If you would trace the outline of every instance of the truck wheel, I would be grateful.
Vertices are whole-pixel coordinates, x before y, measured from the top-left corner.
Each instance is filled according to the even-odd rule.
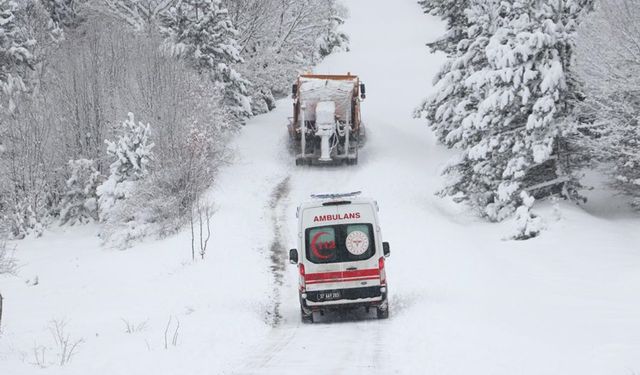
[[[386,309],[382,309],[378,307],[377,310],[377,318],[380,319],[387,319],[389,316],[389,311],[388,306]]]
[[[313,313],[306,314],[302,308],[301,309],[301,319],[302,323],[309,324],[313,323],[314,321],[313,317]]]

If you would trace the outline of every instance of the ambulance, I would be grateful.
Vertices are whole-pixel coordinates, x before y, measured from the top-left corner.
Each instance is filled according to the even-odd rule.
[[[302,322],[312,323],[315,315],[321,315],[330,310],[353,308],[375,309],[378,318],[385,319],[389,317],[388,288],[385,269],[385,260],[390,254],[389,243],[383,242],[378,217],[378,206],[376,201],[359,197],[360,192],[342,194],[324,194],[312,195],[313,200],[300,205],[297,210],[298,226],[298,249],[291,249],[289,253],[290,263],[297,265],[299,276],[299,296]]]

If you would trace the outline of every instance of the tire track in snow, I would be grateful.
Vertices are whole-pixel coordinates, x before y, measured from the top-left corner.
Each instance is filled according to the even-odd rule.
[[[271,211],[271,220],[273,228],[274,237],[269,247],[270,269],[273,279],[273,291],[274,303],[273,308],[270,312],[270,322],[271,326],[276,327],[282,322],[281,303],[281,289],[284,283],[284,275],[286,264],[284,251],[286,240],[283,234],[283,223],[285,223],[286,205],[282,204],[283,199],[288,196],[290,189],[290,176],[287,176],[279,183],[275,187],[271,194],[271,199],[269,203],[269,207]]]
[[[248,351],[250,357],[242,364],[230,372],[235,375],[245,375],[261,373],[271,367],[273,359],[290,344],[298,332],[299,324],[291,327],[282,324],[285,319],[281,310],[282,302],[282,289],[285,283],[286,257],[284,245],[287,241],[285,236],[286,214],[287,205],[283,201],[290,195],[290,175],[280,181],[272,190],[268,206],[271,216],[271,222],[273,230],[273,238],[269,248],[269,256],[270,262],[269,269],[272,275],[272,288],[274,301],[267,320],[273,329],[264,342]]]
[[[274,364],[274,358],[277,358],[281,353],[286,350],[291,343],[295,338],[298,332],[299,326],[290,327],[284,326],[280,326],[272,331],[265,342],[259,346],[255,347],[250,353],[253,353],[246,362],[241,365],[239,370],[235,370],[231,372],[234,375],[278,374],[282,373],[279,371],[273,372],[271,367],[281,365],[283,363],[278,361]]]

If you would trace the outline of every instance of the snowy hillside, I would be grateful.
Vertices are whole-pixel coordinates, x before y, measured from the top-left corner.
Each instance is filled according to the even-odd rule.
[[[584,208],[566,202],[544,203],[534,209],[544,217],[546,229],[541,236],[525,241],[507,240],[512,222],[488,223],[464,206],[433,194],[443,187],[442,169],[454,154],[440,145],[422,120],[412,118],[445,57],[429,53],[424,44],[444,33],[443,21],[423,14],[415,0],[345,0],[350,16],[342,29],[350,36],[350,51],[331,54],[314,69],[316,73],[354,73],[367,83],[367,98],[361,105],[367,136],[356,166],[324,167],[295,167],[285,126],[291,114],[291,99],[280,99],[275,110],[249,119],[233,140],[234,159],[220,169],[215,186],[205,197],[214,204],[211,241],[205,260],[191,261],[191,237],[187,230],[162,241],[149,240],[124,251],[102,247],[97,225],[52,228],[41,238],[17,241],[18,276],[0,276],[0,291],[4,298],[0,344],[0,374],[123,374],[501,374],[562,375],[631,374],[640,372],[640,242],[639,219],[632,211],[609,209],[621,202],[609,200],[602,187],[587,193],[590,199]],[[297,268],[288,264],[288,250],[297,246],[296,206],[313,192],[361,190],[379,202],[383,238],[391,243],[391,256],[386,263],[390,294],[390,319],[379,320],[363,311],[329,315],[313,325],[300,323]],[[62,358],[66,339],[68,359]]]

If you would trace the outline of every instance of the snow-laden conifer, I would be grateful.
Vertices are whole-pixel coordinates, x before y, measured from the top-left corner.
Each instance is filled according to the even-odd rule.
[[[425,117],[440,142],[450,147],[465,148],[473,139],[465,128],[470,124],[462,122],[477,110],[477,106],[483,95],[483,91],[476,91],[466,80],[475,72],[485,69],[488,64],[485,51],[495,26],[490,14],[495,13],[497,8],[493,2],[477,1],[465,11],[466,28],[458,33],[459,40],[447,39],[456,45],[451,48],[440,45],[443,49],[451,52],[451,56],[441,68],[435,79],[434,94],[424,102],[418,110],[418,115]]]
[[[95,161],[86,159],[69,160],[68,167],[70,175],[66,182],[66,190],[61,202],[60,216],[61,224],[68,224],[73,225],[77,223],[84,223],[98,219],[97,187],[100,183],[101,178],[101,174],[97,171]]]
[[[234,65],[243,62],[236,39],[237,31],[230,18],[227,10],[223,8],[219,0],[183,0],[162,16],[162,31],[166,39],[166,49],[171,55],[184,58],[197,70],[201,73],[207,75],[215,82],[220,85],[224,92],[223,101],[237,118],[242,119],[252,115],[251,106],[247,88],[249,82],[245,79],[234,69]]]
[[[567,197],[576,197],[576,180],[569,168],[563,164],[564,139],[574,128],[571,124],[574,98],[567,82],[567,72],[571,66],[574,26],[579,14],[588,3],[518,0],[511,3],[473,0],[466,13],[468,26],[465,33],[468,37],[459,42],[456,52],[445,65],[433,97],[425,103],[424,112],[440,141],[449,146],[462,149],[462,155],[445,172],[453,178],[443,192],[460,200],[467,200],[490,220],[501,220],[513,214],[523,201],[523,191],[535,198],[557,193]]]
[[[3,100],[0,103],[0,107],[12,113],[15,109],[14,94],[26,90],[25,79],[27,74],[32,68],[34,58],[32,51],[36,42],[35,40],[29,37],[27,32],[19,22],[17,17],[18,7],[17,3],[12,0],[0,0],[0,96]]]
[[[108,220],[110,210],[116,205],[119,200],[125,199],[131,194],[136,182],[145,177],[149,172],[153,154],[152,150],[154,146],[150,139],[150,125],[135,121],[134,114],[128,113],[128,119],[122,123],[119,138],[115,141],[106,141],[108,154],[114,159],[110,167],[110,174],[106,181],[97,188],[98,202],[101,222]]]
[[[40,0],[50,14],[52,21],[61,26],[70,27],[76,27],[82,19],[79,15],[78,8],[79,4],[79,0]]]
[[[435,41],[427,44],[433,51],[441,51],[451,55],[456,54],[458,43],[467,37],[466,32],[469,25],[466,13],[469,9],[471,4],[471,0],[421,0],[417,3],[421,5],[425,13],[443,18],[447,23],[447,32],[441,37]]]

